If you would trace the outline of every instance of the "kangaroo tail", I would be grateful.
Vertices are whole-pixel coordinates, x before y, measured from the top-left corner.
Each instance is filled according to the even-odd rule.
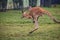
[[[60,23],[60,21],[56,19],[56,18],[52,16],[50,12],[46,12],[47,15],[56,23]]]

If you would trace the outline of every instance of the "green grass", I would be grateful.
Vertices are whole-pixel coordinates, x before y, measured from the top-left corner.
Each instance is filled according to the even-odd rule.
[[[39,18],[39,29],[37,30],[33,33],[29,35],[27,35],[29,31],[30,32],[33,28],[34,26],[31,19],[21,19],[22,14],[21,11],[17,10],[10,10],[6,12],[0,12],[0,40],[60,40],[60,24],[54,23],[47,15],[43,15],[45,16]],[[51,13],[55,18],[56,16],[56,19],[60,20],[60,8],[43,8],[51,12]]]

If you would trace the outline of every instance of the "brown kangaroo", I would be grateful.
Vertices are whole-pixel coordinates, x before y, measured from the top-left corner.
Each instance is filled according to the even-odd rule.
[[[30,7],[28,11],[23,12],[23,16],[22,14],[23,18],[25,17],[26,18],[33,19],[33,22],[35,26],[33,30],[28,33],[31,33],[38,29],[39,28],[38,24],[38,20],[39,16],[42,16],[43,14],[47,14],[54,22],[59,23],[60,23],[59,21],[55,19],[56,18],[52,16],[51,13],[46,10],[42,9],[44,8],[38,7]]]

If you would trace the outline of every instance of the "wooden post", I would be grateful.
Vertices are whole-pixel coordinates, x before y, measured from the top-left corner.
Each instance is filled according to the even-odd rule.
[[[13,1],[11,0],[7,0],[7,9],[13,9]]]
[[[37,5],[35,6],[40,6],[40,0],[37,0]]]
[[[29,5],[29,0],[23,0],[23,7],[28,7]]]

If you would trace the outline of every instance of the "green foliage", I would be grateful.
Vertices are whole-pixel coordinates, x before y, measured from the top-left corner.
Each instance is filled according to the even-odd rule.
[[[28,36],[28,32],[30,32],[33,28],[34,26],[31,19],[24,19],[26,18],[22,19],[21,17],[22,15],[21,11],[17,10],[10,10],[6,12],[0,12],[0,40],[60,40],[60,24],[55,23],[51,20],[50,19],[47,15],[43,15],[43,17],[40,17],[39,20],[39,29],[33,33],[29,35]],[[60,8],[43,8],[51,12],[51,14],[55,17],[60,20]]]

